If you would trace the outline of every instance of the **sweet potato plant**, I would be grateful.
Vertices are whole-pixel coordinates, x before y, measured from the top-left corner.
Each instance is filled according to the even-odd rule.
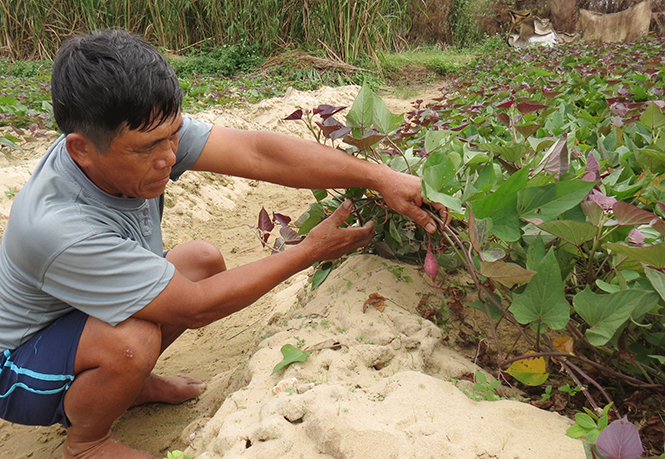
[[[662,398],[665,393],[665,220],[665,120],[663,39],[650,39],[627,45],[586,45],[517,51],[506,49],[477,62],[473,69],[450,81],[437,102],[425,105],[419,100],[405,117],[390,114],[382,100],[363,87],[343,123],[338,114],[344,107],[320,106],[295,112],[286,119],[306,123],[319,139],[357,156],[422,177],[425,199],[447,206],[454,221],[448,224],[439,217],[439,232],[433,237],[385,206],[380,197],[365,189],[314,190],[316,201],[296,223],[299,235],[305,234],[347,197],[357,202],[352,224],[374,219],[378,233],[371,249],[382,255],[421,262],[433,256],[441,270],[466,269],[478,291],[480,301],[471,305],[485,312],[492,329],[500,377],[507,373],[525,385],[543,385],[553,372],[562,374],[585,394],[588,406],[597,411],[613,402],[613,395],[640,390]],[[513,323],[533,353],[520,355],[502,347],[495,324],[501,319]],[[661,454],[663,445],[648,445]]]

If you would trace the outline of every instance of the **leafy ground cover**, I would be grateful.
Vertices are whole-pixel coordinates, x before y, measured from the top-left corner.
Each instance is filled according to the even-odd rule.
[[[663,39],[653,39],[627,45],[585,45],[523,51],[500,49],[450,81],[438,102],[425,106],[419,100],[405,119],[391,114],[369,88],[362,89],[344,123],[334,117],[343,107],[321,106],[292,114],[287,119],[306,123],[324,142],[345,148],[349,153],[421,176],[427,200],[448,206],[453,222],[439,221],[439,233],[433,238],[384,206],[381,198],[364,189],[314,191],[317,202],[295,224],[301,236],[348,197],[356,202],[357,210],[351,225],[374,219],[378,233],[372,249],[381,255],[419,261],[437,285],[442,282],[441,272],[466,269],[480,296],[473,306],[486,313],[493,345],[478,360],[493,365],[500,381],[517,385],[538,396],[539,405],[560,410],[585,407],[570,435],[588,440],[589,457],[630,458],[662,455],[665,438],[662,415],[665,402],[665,241],[665,137]],[[506,346],[496,330],[501,322],[509,322],[520,332],[519,342]],[[296,235],[285,230],[277,244],[294,242]],[[439,313],[446,309],[446,289],[441,294]],[[285,228],[284,215],[274,220]],[[333,267],[322,265],[323,275]]]

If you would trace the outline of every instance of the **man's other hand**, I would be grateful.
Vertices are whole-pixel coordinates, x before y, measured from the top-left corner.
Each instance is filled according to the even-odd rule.
[[[307,246],[319,261],[336,259],[359,248],[367,246],[371,241],[374,235],[374,223],[371,221],[361,227],[348,227],[342,228],[341,226],[349,217],[353,209],[353,203],[347,200],[330,216],[310,231],[308,237],[300,244]]]

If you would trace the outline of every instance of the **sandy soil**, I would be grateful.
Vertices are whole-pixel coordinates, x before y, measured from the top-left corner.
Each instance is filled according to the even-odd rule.
[[[371,377],[347,371],[336,375],[343,394],[330,394],[321,382],[296,365],[267,379],[281,345],[290,342],[295,345],[295,335],[313,345],[325,336],[306,335],[313,327],[276,327],[296,318],[292,306],[309,307],[328,321],[345,319],[323,315],[320,304],[336,300],[336,291],[322,289],[317,300],[301,301],[306,292],[309,272],[305,272],[280,285],[252,306],[205,328],[187,332],[165,352],[155,368],[159,374],[187,373],[206,382],[209,389],[198,399],[176,406],[153,404],[132,409],[117,421],[114,428],[117,437],[130,446],[164,458],[167,451],[180,449],[204,458],[235,457],[252,450],[235,445],[240,439],[246,447],[253,433],[234,432],[229,415],[237,410],[238,402],[232,398],[248,396],[244,392],[260,393],[255,400],[258,411],[246,410],[246,427],[261,417],[258,413],[273,402],[265,398],[271,387],[282,379],[294,376],[317,387],[301,395],[315,398],[338,397],[337,416],[350,406],[363,407],[367,400],[348,398],[355,386],[371,387],[387,399],[403,401],[382,412],[376,410],[347,424],[359,428],[367,422],[383,422],[383,417],[394,418],[413,394],[408,392],[401,394],[397,388],[409,384],[435,388],[438,392],[426,393],[424,401],[413,399],[414,407],[408,416],[415,416],[415,407],[433,397],[440,399],[449,393],[455,395],[463,419],[483,418],[499,408],[470,406],[459,390],[445,385],[444,380],[473,371],[474,366],[459,355],[441,348],[442,344],[464,347],[459,330],[446,338],[431,328],[438,350],[458,366],[444,374],[431,376],[432,357],[424,356],[422,367],[390,366],[389,372],[381,366]],[[206,239],[217,245],[225,255],[230,268],[270,255],[249,226],[256,224],[261,207],[297,218],[313,200],[310,190],[294,190],[270,184],[190,172],[167,189],[167,208],[163,225],[165,248],[194,239]],[[269,129],[307,137],[301,123],[280,121],[297,108],[310,109],[321,103],[350,106],[359,88],[345,87],[336,89],[324,88],[311,94],[291,91],[284,96],[241,109],[213,109],[195,116],[221,124],[246,129]],[[517,403],[527,408],[526,421],[504,434],[503,445],[451,450],[448,456],[431,451],[425,457],[486,458],[541,458],[542,447],[531,451],[531,442],[542,435],[536,432],[522,438],[518,433],[539,419],[545,431],[554,431],[553,443],[567,447],[566,454],[552,457],[585,457],[562,434],[569,422],[551,413],[544,413],[528,405]],[[60,459],[65,432],[61,427],[24,427],[0,421],[0,458]],[[25,151],[0,156],[0,232],[4,227],[14,193],[24,184],[37,161],[53,137],[53,133],[45,138],[27,139]],[[310,424],[298,430],[278,430],[283,439],[292,438],[311,450],[285,450],[285,440],[278,448],[255,450],[247,457],[312,457],[316,449],[316,457],[378,457],[370,450],[364,452],[340,440],[335,447],[308,443],[306,439],[324,435]],[[388,107],[395,113],[408,111],[416,98],[430,99],[439,96],[436,84],[409,100],[385,97]],[[421,422],[433,421],[403,438],[402,450],[427,451],[428,442],[412,448],[407,437],[431,437],[435,415],[421,415]],[[395,277],[377,279],[370,277],[356,283],[355,301],[361,304],[369,292],[365,286],[376,282],[377,288],[395,288]],[[340,342],[348,338],[347,346],[366,345],[350,335],[359,332],[350,324],[329,331]],[[359,265],[347,264],[337,272],[337,282],[349,286],[348,277],[359,273]],[[386,313],[387,322],[411,319],[416,303],[407,311]],[[365,260],[362,269],[380,276],[386,275],[381,263]],[[429,288],[415,269],[412,275],[418,279],[417,290],[408,290],[416,300]],[[412,329],[384,329],[379,335],[390,333],[408,336]],[[512,417],[521,409],[510,405],[499,416]],[[456,443],[465,443],[463,425],[456,432]],[[399,424],[383,428],[391,435],[402,429]],[[507,443],[521,444],[521,449],[505,450]],[[435,425],[446,425],[451,421],[440,418]],[[331,414],[319,409],[322,420]],[[261,431],[261,421],[251,431]],[[316,406],[307,405],[312,413],[317,412]],[[467,429],[480,429],[470,422]],[[412,457],[398,452],[395,457]],[[337,432],[339,438],[346,438],[344,432]]]

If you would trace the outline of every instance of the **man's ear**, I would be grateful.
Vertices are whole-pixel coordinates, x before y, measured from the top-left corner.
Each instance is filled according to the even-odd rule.
[[[82,168],[88,167],[92,161],[91,156],[96,153],[96,149],[93,143],[85,136],[79,133],[69,133],[66,138],[66,146],[69,153],[73,160]]]

